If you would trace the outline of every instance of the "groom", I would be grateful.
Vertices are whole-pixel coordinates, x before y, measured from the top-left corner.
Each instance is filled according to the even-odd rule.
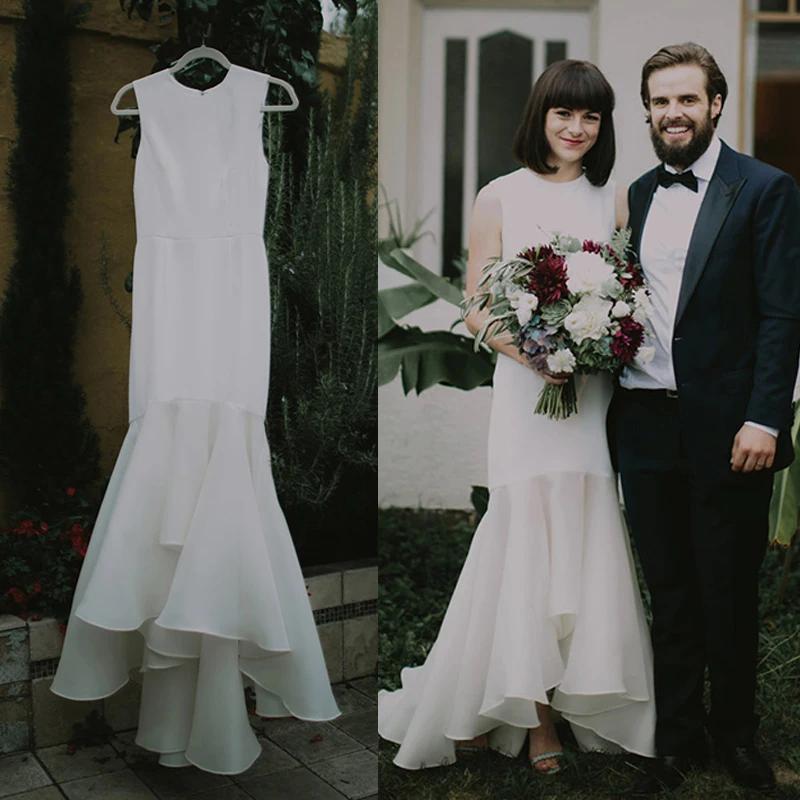
[[[708,728],[717,754],[740,785],[769,793],[776,783],[771,768],[753,744],[758,721],[754,712],[758,629],[758,575],[768,538],[768,513],[774,472],[791,463],[792,394],[800,351],[800,192],[790,175],[732,150],[714,135],[727,95],[726,81],[712,56],[697,44],[665,46],[644,64],[641,89],[655,152],[662,164],[639,178],[629,189],[631,240],[650,285],[655,357],[647,364],[623,371],[609,415],[610,442],[621,477],[629,522],[652,598],[658,757],[636,791],[639,796],[677,787],[690,767],[704,766],[709,757],[703,728]],[[705,717],[703,690],[706,667],[711,685],[710,713]]]

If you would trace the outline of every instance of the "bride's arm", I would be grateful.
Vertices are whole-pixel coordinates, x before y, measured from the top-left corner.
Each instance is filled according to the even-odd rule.
[[[618,183],[615,188],[615,206],[616,226],[617,230],[621,230],[627,226],[629,214],[627,195],[627,187]]]
[[[483,268],[490,261],[502,255],[502,210],[499,198],[493,196],[484,188],[478,193],[472,214],[469,241],[469,254],[466,281],[466,296],[474,295],[477,291]],[[498,352],[507,356],[530,368],[530,364],[520,353],[508,334],[501,333],[496,336],[485,340],[486,344]],[[465,318],[465,324],[474,336],[490,316],[489,310],[479,310],[474,306]],[[554,378],[544,373],[538,372],[547,382],[558,384],[566,383],[564,379]]]

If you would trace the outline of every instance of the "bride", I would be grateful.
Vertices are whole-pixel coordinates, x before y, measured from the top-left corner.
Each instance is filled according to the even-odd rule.
[[[558,376],[534,372],[509,339],[495,338],[489,343],[497,352],[488,448],[489,506],[477,530],[435,643],[423,665],[402,670],[402,689],[379,695],[379,733],[400,746],[393,763],[408,770],[453,763],[458,746],[489,748],[516,757],[527,740],[528,756],[536,773],[553,774],[561,769],[563,752],[554,725],[554,711],[569,722],[581,748],[653,755],[655,715],[650,644],[607,446],[605,422],[613,385],[607,375],[577,377],[579,413],[559,422],[533,412],[543,382],[560,382]],[[614,162],[613,91],[599,69],[588,62],[568,60],[548,66],[534,85],[512,148],[522,167],[489,183],[479,192],[471,220],[467,294],[475,293],[483,265],[497,256],[508,258],[558,232],[603,242],[627,222],[625,191],[608,180]],[[465,323],[474,334],[484,322],[485,312],[471,312]]]

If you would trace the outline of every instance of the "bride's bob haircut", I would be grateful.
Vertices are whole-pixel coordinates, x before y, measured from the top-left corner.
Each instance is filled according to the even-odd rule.
[[[550,149],[545,134],[545,117],[550,108],[560,108],[598,112],[601,116],[598,138],[594,145],[583,158],[583,167],[587,178],[593,186],[603,186],[607,182],[614,164],[616,154],[614,130],[612,114],[615,102],[613,89],[598,68],[589,62],[576,60],[562,60],[548,66],[535,83],[524,110],[522,122],[517,131],[513,145],[513,154],[518,162],[540,174],[554,174],[558,169],[547,164]]]

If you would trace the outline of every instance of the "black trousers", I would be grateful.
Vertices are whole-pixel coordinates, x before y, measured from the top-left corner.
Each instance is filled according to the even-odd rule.
[[[629,523],[651,597],[654,618],[651,633],[654,655],[657,718],[656,745],[659,755],[681,754],[691,749],[706,722],[703,695],[706,666],[710,675],[711,705],[706,724],[715,740],[732,745],[751,744],[759,721],[754,711],[758,636],[758,576],[768,540],[768,517],[773,477],[771,472],[735,473],[712,480],[694,472],[688,462],[679,414],[679,401],[658,392],[617,389],[614,406],[617,453]]]

